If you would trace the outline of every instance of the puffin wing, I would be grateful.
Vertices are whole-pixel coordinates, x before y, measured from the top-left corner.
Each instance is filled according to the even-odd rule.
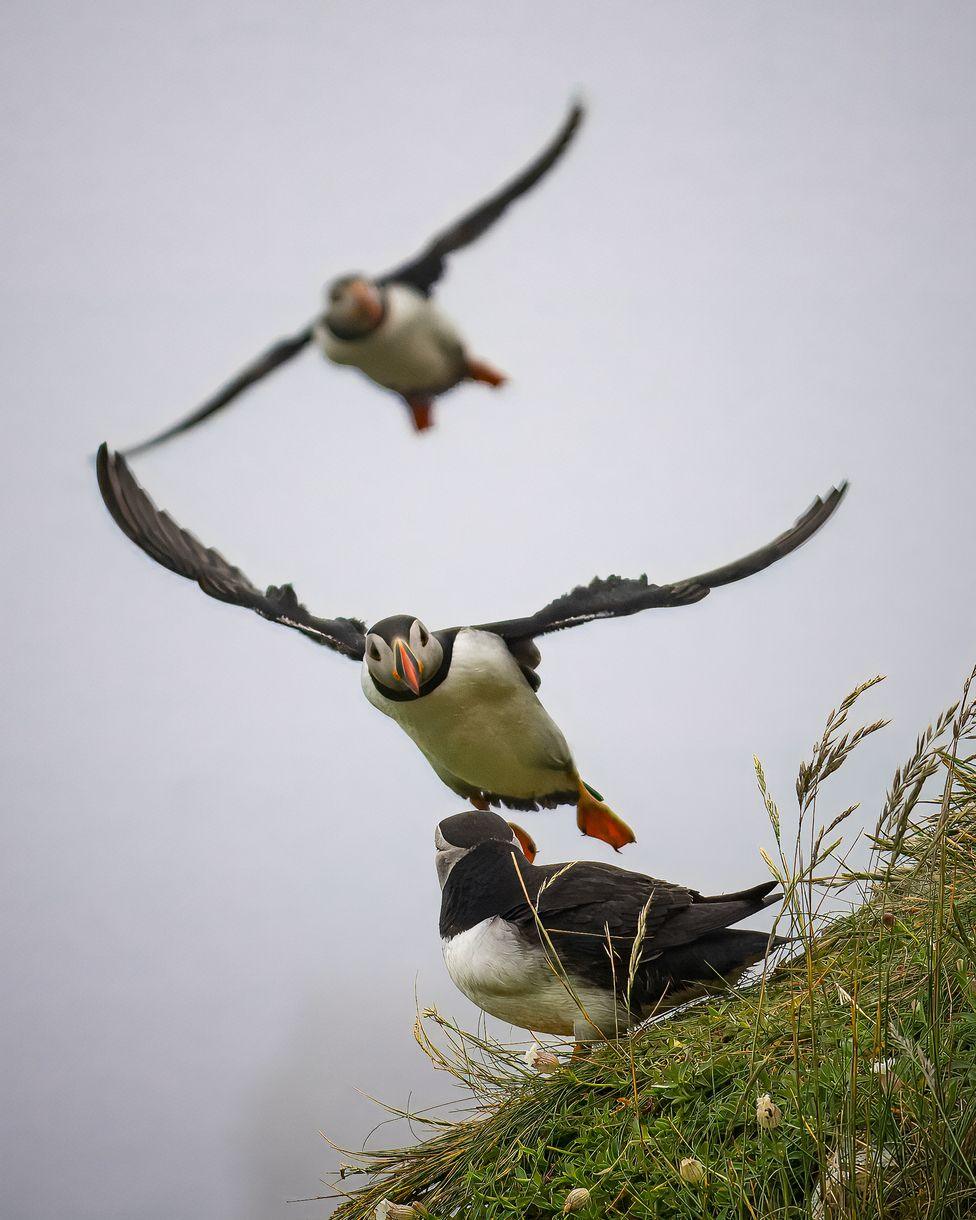
[[[171,571],[196,582],[206,595],[221,601],[245,607],[270,620],[297,630],[316,642],[354,660],[362,660],[365,650],[365,626],[360,620],[348,618],[324,619],[311,615],[299,601],[291,585],[271,586],[263,593],[240,571],[215,550],[204,546],[190,533],[181,527],[164,511],[159,510],[134,478],[124,458],[103,443],[98,450],[96,465],[99,489],[106,507],[120,529],[151,558]]]
[[[545,634],[577,626],[598,619],[627,616],[646,609],[688,605],[701,600],[713,589],[754,575],[794,551],[820,529],[836,510],[847,490],[846,480],[823,498],[817,497],[811,506],[790,528],[766,545],[741,558],[715,569],[675,583],[660,585],[650,583],[645,574],[638,578],[624,578],[616,575],[594,579],[589,585],[580,586],[553,601],[532,616],[480,625],[474,629],[498,634],[511,645]]]
[[[779,900],[782,894],[772,894],[776,881],[768,881],[741,892],[709,897],[689,888],[598,862],[580,862],[570,865],[552,865],[541,868],[521,865],[529,894],[566,973],[608,988],[615,982],[621,992],[626,988],[628,968],[642,918],[645,926],[638,954],[643,967],[653,969],[652,963],[670,951],[684,949],[735,924]],[[536,928],[535,915],[523,899],[521,907],[505,916],[530,936]],[[608,933],[616,954],[612,964],[608,951]],[[638,982],[638,994],[646,981]]]
[[[562,937],[595,942],[590,947],[606,958],[606,930],[615,938],[633,939],[641,913],[647,907],[646,934],[650,940],[667,921],[690,907],[698,897],[697,893],[685,887],[619,868],[613,865],[590,861],[536,868],[536,873],[544,874],[534,899],[538,916],[558,947]]]
[[[282,339],[245,367],[188,416],[149,439],[125,451],[126,456],[133,456],[146,451],[167,440],[191,429],[229,404],[248,388],[294,357],[309,344],[313,336],[313,325],[309,326],[290,337]]]
[[[377,283],[382,285],[395,282],[408,284],[428,297],[434,285],[444,275],[446,256],[472,243],[497,221],[512,203],[535,186],[559,160],[572,140],[584,117],[584,107],[578,102],[573,105],[558,132],[542,152],[519,174],[492,196],[478,204],[448,228],[436,236],[420,254],[410,261],[378,278]]]
[[[714,933],[728,928],[782,900],[782,893],[774,892],[777,882],[770,880],[740,892],[707,897],[696,893],[694,902],[675,916],[656,938],[655,948],[663,950],[682,947]]]

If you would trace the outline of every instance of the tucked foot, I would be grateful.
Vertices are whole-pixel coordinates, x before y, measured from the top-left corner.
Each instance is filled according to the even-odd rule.
[[[430,397],[411,395],[402,395],[404,401],[410,413],[414,428],[418,433],[426,430],[433,426],[433,412],[434,400]]]
[[[467,357],[467,374],[470,379],[497,388],[505,384],[508,379],[505,375],[487,363],[471,357]]]
[[[483,797],[471,797],[470,801],[473,807],[478,810],[484,812],[488,811],[490,807],[489,801]]]
[[[534,863],[537,853],[537,847],[534,840],[530,834],[521,827],[513,822],[508,822],[525,855],[529,863]]]
[[[586,784],[582,779],[578,779],[579,791],[579,800],[577,806],[577,824],[583,835],[597,838],[607,843],[616,851],[637,840],[630,827],[618,817],[597,792]]]

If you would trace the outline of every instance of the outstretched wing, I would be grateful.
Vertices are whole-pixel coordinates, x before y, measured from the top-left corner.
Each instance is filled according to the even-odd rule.
[[[646,609],[687,605],[701,600],[713,589],[754,575],[795,550],[820,529],[838,507],[847,490],[846,481],[823,498],[818,497],[793,526],[768,544],[741,558],[716,569],[676,583],[661,585],[649,583],[645,575],[635,579],[615,576],[594,579],[588,586],[581,586],[555,600],[532,616],[481,625],[476,629],[495,633],[509,642],[519,641],[604,618],[627,616]]]
[[[542,153],[517,176],[492,196],[477,205],[447,229],[435,237],[419,255],[410,261],[378,278],[380,285],[394,282],[407,283],[426,296],[445,272],[445,260],[449,254],[466,246],[478,238],[501,217],[509,205],[536,185],[560,159],[573,138],[584,117],[584,107],[576,102],[558,132]]]
[[[214,549],[205,547],[190,533],[182,528],[165,512],[158,509],[137,482],[120,454],[110,452],[104,442],[99,448],[96,461],[99,488],[104,502],[117,525],[134,543],[159,564],[182,576],[195,581],[206,594],[218,600],[250,609],[267,619],[298,630],[313,640],[355,660],[362,660],[365,649],[365,624],[351,618],[323,619],[312,616],[299,601],[291,585],[271,586],[263,593],[237,568],[230,564]]]
[[[191,429],[226,406],[253,384],[266,376],[299,353],[312,340],[314,328],[310,325],[293,336],[280,340],[258,358],[250,363],[187,417],[147,440],[126,450],[125,454],[130,457],[146,451],[167,440]]]

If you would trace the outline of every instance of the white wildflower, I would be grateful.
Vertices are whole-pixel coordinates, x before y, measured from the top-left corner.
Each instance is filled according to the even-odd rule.
[[[780,1108],[772,1099],[770,1094],[766,1093],[757,1098],[756,1107],[756,1118],[760,1129],[768,1131],[776,1128],[782,1123],[782,1112]]]
[[[397,1204],[388,1199],[383,1199],[377,1206],[375,1210],[375,1220],[407,1220],[421,1214],[415,1205],[409,1204]]]
[[[577,1187],[570,1190],[565,1198],[562,1210],[563,1216],[584,1208],[588,1203],[590,1199],[590,1191],[584,1187]]]
[[[542,1074],[551,1074],[559,1070],[561,1066],[559,1058],[555,1054],[543,1049],[538,1043],[534,1043],[525,1053],[524,1060],[527,1068]]]
[[[894,1070],[896,1062],[894,1058],[878,1059],[872,1066],[872,1072],[882,1089],[893,1092],[900,1090],[904,1087],[904,1082]]]
[[[705,1167],[701,1161],[692,1157],[686,1157],[681,1160],[679,1166],[679,1176],[685,1183],[695,1186],[703,1184],[705,1180]]]

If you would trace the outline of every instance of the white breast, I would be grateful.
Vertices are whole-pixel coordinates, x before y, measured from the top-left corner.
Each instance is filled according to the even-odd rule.
[[[350,341],[337,338],[321,320],[314,328],[315,338],[326,357],[335,363],[355,366],[381,385],[401,393],[441,393],[453,387],[465,374],[465,364],[463,344],[454,326],[429,300],[405,285],[391,284],[386,291],[386,317],[377,329],[360,340]]]
[[[385,699],[375,686],[364,663],[361,682],[369,702],[399,723],[447,783],[450,775],[481,791],[528,799],[576,789],[575,765],[566,740],[526,681],[504,642],[497,635],[465,628],[456,637],[448,677],[433,692],[418,699],[401,702]]]
[[[580,1004],[549,967],[541,950],[526,945],[512,926],[499,917],[493,917],[460,934],[442,941],[444,961],[452,981],[477,1006],[494,1017],[535,1032],[570,1036],[582,1026],[613,1036],[616,1031],[614,1005],[606,993],[592,987],[573,987]]]

